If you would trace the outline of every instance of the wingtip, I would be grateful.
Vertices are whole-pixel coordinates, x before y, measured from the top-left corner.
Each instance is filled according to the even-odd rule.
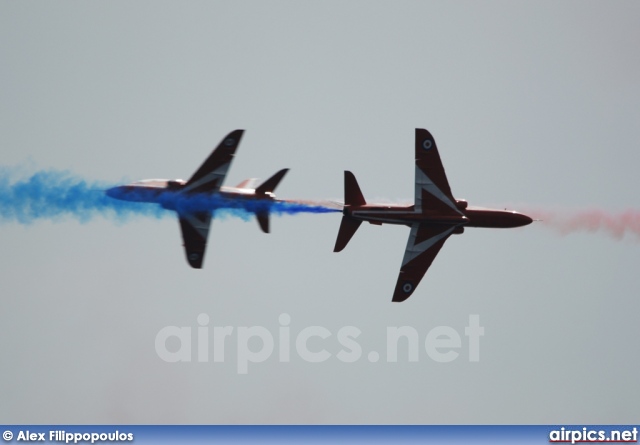
[[[392,300],[393,303],[400,303],[405,301],[410,297],[410,293],[409,295],[394,293]]]
[[[414,281],[405,279],[401,280],[399,279],[396,285],[392,299],[392,302],[400,303],[405,301],[415,292],[416,285]]]
[[[238,138],[242,137],[245,131],[244,129],[237,129],[232,131],[228,134],[227,138],[230,137],[238,137]]]
[[[201,269],[203,268],[204,258],[204,252],[190,252],[192,253],[187,253],[187,258],[186,256],[187,261],[191,268],[196,269]]]

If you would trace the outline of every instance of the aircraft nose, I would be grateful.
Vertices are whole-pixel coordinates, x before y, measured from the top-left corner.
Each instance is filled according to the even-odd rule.
[[[517,213],[517,219],[521,226],[523,226],[531,224],[533,221],[533,219],[532,218],[528,216],[523,214]]]

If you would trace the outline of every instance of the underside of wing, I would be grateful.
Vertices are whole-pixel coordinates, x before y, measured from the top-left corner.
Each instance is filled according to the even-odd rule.
[[[400,302],[404,301],[411,296],[435,258],[446,240],[450,236],[457,226],[453,225],[437,225],[415,224],[412,226],[393,297],[393,302]]]
[[[203,261],[212,217],[210,212],[199,212],[197,213],[180,215],[179,219],[184,246],[187,261],[194,268],[198,269],[202,268]]]
[[[235,130],[226,136],[201,166],[186,183],[183,191],[193,193],[214,193],[218,191],[222,185],[241,139],[243,134],[244,130]]]
[[[441,214],[448,214],[456,216],[461,215],[461,212],[457,209],[456,202],[452,194],[438,150],[435,140],[429,131],[425,129],[416,129],[415,138],[415,160],[416,164],[415,185],[415,206],[416,212],[423,213],[431,211],[436,211]]]

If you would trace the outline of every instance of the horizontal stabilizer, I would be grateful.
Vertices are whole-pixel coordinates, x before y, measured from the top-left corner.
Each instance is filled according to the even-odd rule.
[[[336,242],[334,249],[334,252],[339,252],[343,250],[349,242],[357,230],[361,226],[362,221],[351,218],[347,216],[343,216],[339,230],[338,236]]]
[[[288,171],[288,169],[282,169],[275,174],[258,187],[255,191],[256,196],[265,195],[273,192],[279,184]]]
[[[266,212],[260,212],[256,213],[257,220],[261,229],[264,233],[269,233],[269,213],[268,211]]]

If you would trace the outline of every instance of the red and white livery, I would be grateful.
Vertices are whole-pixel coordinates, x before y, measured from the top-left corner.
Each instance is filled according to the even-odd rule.
[[[399,275],[395,288],[392,301],[401,303],[411,296],[447,239],[450,235],[463,233],[465,227],[508,228],[528,225],[533,221],[530,217],[514,211],[487,209],[468,206],[466,201],[455,199],[452,195],[434,138],[426,129],[415,129],[415,200],[412,206],[372,204],[366,202],[354,175],[349,171],[345,171],[345,200],[342,220],[334,250],[338,252],[344,249],[364,220],[377,225],[386,224],[400,224],[410,226],[410,232]]]

